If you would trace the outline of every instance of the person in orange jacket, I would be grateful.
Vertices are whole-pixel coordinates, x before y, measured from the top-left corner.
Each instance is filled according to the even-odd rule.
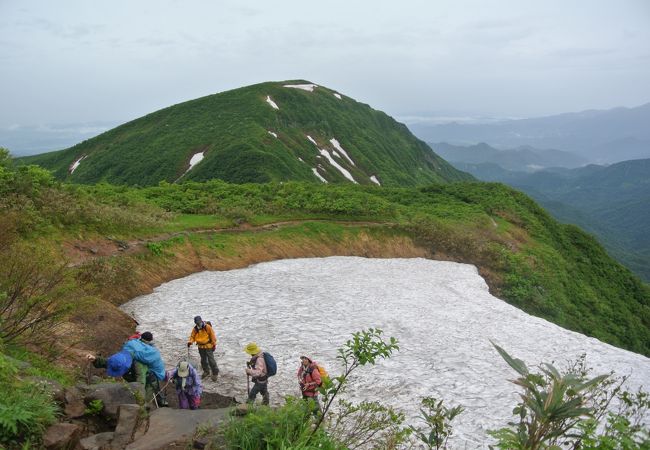
[[[214,352],[216,348],[217,341],[215,333],[210,323],[204,322],[200,316],[195,316],[194,321],[195,325],[192,330],[189,340],[187,344],[188,348],[195,342],[198,347],[201,360],[201,366],[203,370],[202,378],[209,377],[212,370],[211,380],[216,381],[219,373],[219,369],[214,356]]]

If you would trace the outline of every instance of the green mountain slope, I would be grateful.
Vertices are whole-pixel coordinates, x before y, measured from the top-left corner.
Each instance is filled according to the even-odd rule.
[[[33,283],[12,274],[17,262],[41,261],[44,270],[61,266],[70,276],[70,288],[89,289],[110,305],[138,295],[145,286],[153,287],[168,279],[201,270],[235,268],[272,259],[303,256],[327,256],[335,254],[384,257],[420,256],[475,264],[493,293],[522,310],[568,328],[646,355],[650,355],[650,288],[606,254],[597,241],[573,225],[561,225],[527,196],[499,183],[447,183],[415,188],[384,188],[346,184],[328,185],[300,182],[256,184],[232,184],[219,181],[177,183],[141,188],[103,184],[87,185],[57,183],[45,170],[34,166],[8,170],[0,167],[0,235],[0,276],[0,294],[13,291],[13,284],[42,286],[43,282],[29,264],[23,267],[25,277],[36,277]],[[104,311],[94,307],[92,319],[84,314],[79,322],[95,328],[106,319],[94,319]],[[88,294],[65,291],[51,293],[74,302]],[[29,289],[25,295],[37,295],[40,300],[41,291]]]
[[[456,164],[457,169],[464,170],[485,181],[501,181],[525,192],[533,197],[558,219],[566,223],[573,223],[596,235],[612,255],[647,281],[650,280],[650,190],[650,159],[623,161],[609,166],[592,165],[577,169],[552,169],[531,173],[508,171],[497,166],[489,164]]]
[[[311,85],[305,81],[263,83],[204,97],[169,107],[130,122],[65,150],[20,159],[22,163],[38,164],[53,171],[59,179],[88,184],[104,181],[112,183],[143,186],[182,180],[204,181],[216,178],[235,183],[298,180],[316,182],[356,182],[360,184],[380,183],[386,186],[403,186],[471,179],[469,175],[456,170],[410,133],[407,128],[384,113],[318,85],[311,91],[284,85]],[[199,153],[204,158],[190,169],[190,163],[200,158]]]

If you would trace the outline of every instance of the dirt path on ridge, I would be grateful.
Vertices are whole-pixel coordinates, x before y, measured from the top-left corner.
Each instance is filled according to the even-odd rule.
[[[324,219],[297,219],[295,220],[281,221],[255,226],[245,223],[235,227],[190,229],[176,232],[163,233],[146,238],[127,240],[122,240],[107,236],[102,239],[87,241],[68,241],[63,243],[64,253],[69,261],[68,267],[77,267],[93,259],[141,253],[146,250],[147,244],[163,241],[179,236],[187,236],[191,234],[218,233],[257,233],[273,231],[283,227],[315,222],[327,222],[345,226],[382,227],[390,227],[395,223],[387,222],[359,221],[343,221]]]

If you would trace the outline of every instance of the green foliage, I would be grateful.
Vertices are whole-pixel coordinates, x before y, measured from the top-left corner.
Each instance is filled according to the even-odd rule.
[[[410,428],[418,439],[429,449],[439,449],[446,448],[447,441],[453,433],[451,422],[465,410],[462,406],[457,406],[449,408],[443,404],[443,400],[438,400],[432,397],[426,397],[421,401],[420,418],[425,424],[424,428],[419,428],[412,426]]]
[[[55,421],[57,410],[56,406],[51,397],[42,386],[23,381],[18,376],[18,372],[14,364],[0,352],[0,444],[12,448],[20,448],[25,445],[30,446],[39,441],[42,434],[46,427]]]
[[[363,366],[376,364],[377,359],[382,359],[389,358],[394,351],[399,350],[397,339],[390,337],[386,342],[382,336],[383,332],[381,329],[371,328],[353,333],[353,337],[346,342],[342,347],[337,350],[337,358],[343,363],[343,374],[325,380],[319,390],[323,397],[324,407],[321,415],[315,425],[314,432],[318,430],[332,405],[334,400],[338,394],[344,391],[350,376],[356,369]]]
[[[607,411],[604,429],[599,430],[600,421],[594,419],[585,421],[580,424],[581,434],[580,448],[587,450],[626,450],[650,448],[650,430],[645,422],[650,410],[650,395],[646,392],[640,390],[634,394],[624,391],[618,395],[619,407],[617,413]]]
[[[70,294],[75,288],[64,262],[58,261],[48,249],[31,244],[16,243],[5,248],[0,248],[0,341],[7,342],[31,339],[36,333],[40,343],[46,345],[48,340],[57,339],[53,332],[60,325],[71,308]]]
[[[328,449],[332,450],[342,448],[337,445],[322,431],[317,431],[312,434],[312,413],[309,404],[299,399],[287,398],[287,402],[279,408],[259,407],[251,406],[247,415],[242,418],[233,417],[223,428],[222,435],[226,443],[225,448],[230,449],[253,450],[283,449]]]
[[[542,364],[541,373],[532,373],[523,361],[512,357],[502,348],[493,343],[496,349],[503,358],[520,376],[512,382],[523,390],[520,403],[514,408],[513,413],[518,417],[518,421],[506,427],[488,433],[498,441],[497,448],[531,450],[558,448],[565,446],[579,449],[583,441],[595,442],[598,438],[593,438],[599,419],[606,410],[612,396],[607,393],[609,375],[587,378],[587,372],[580,364],[561,374],[552,364]],[[613,421],[613,427],[620,426],[622,417],[624,423],[629,422],[628,415],[609,416]],[[637,413],[641,408],[648,409],[647,397],[642,397]],[[632,434],[628,428],[621,431],[628,437]]]
[[[90,402],[87,406],[84,412],[85,415],[99,415],[103,409],[104,405],[102,400],[100,399],[96,399],[91,401]]]
[[[9,167],[13,164],[11,155],[9,150],[3,147],[0,147],[0,167],[7,168]]]
[[[149,250],[153,255],[157,256],[161,256],[163,253],[163,245],[159,242],[148,242],[146,245]]]
[[[398,448],[405,443],[410,435],[411,430],[402,426],[405,419],[404,414],[396,411],[392,408],[373,401],[365,401],[358,404],[354,404],[341,399],[329,419],[327,426],[327,433],[339,444],[346,449],[367,448],[393,449]]]

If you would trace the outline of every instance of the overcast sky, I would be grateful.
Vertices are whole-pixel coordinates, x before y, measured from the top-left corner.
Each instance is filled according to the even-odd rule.
[[[397,117],[431,113],[526,117],[596,108],[639,105],[650,101],[650,1],[548,1],[457,1],[451,0],[405,1],[294,1],[194,0],[58,1],[0,0],[0,127],[41,124],[129,120],[175,103],[261,81],[304,78],[337,90]]]

